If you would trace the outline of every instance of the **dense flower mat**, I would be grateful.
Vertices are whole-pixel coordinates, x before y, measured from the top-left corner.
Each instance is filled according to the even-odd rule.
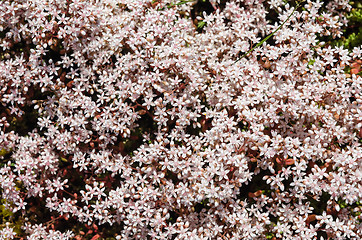
[[[320,1],[244,0],[217,1],[111,0],[1,0],[0,5],[0,226],[0,239],[287,239],[361,239],[362,155],[362,80],[360,72],[361,47],[358,43],[358,35],[342,35],[347,26],[349,13],[358,11],[345,0]]]

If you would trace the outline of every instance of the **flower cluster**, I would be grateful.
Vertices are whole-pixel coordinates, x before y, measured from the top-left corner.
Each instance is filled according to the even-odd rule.
[[[326,39],[340,37],[347,23],[346,14],[352,9],[347,0],[334,0],[326,2],[307,0],[300,5],[279,0],[244,0],[183,2],[160,0],[2,0],[0,5],[0,190],[3,208],[12,211],[0,232],[7,239],[26,237],[30,239],[276,239],[362,239],[362,77],[356,70],[348,72],[348,67],[362,58],[361,46],[350,51],[334,45]],[[283,24],[273,37],[245,55],[252,47]]]

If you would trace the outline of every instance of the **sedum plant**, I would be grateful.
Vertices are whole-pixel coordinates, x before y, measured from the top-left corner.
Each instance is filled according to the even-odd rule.
[[[346,47],[344,48],[352,49],[355,47],[361,46],[362,44],[362,28],[360,23],[362,22],[362,4],[358,1],[354,2],[350,2],[352,8],[350,12],[347,16],[348,24],[347,28],[343,30],[343,37],[340,39],[333,41],[334,45],[341,46]]]
[[[354,72],[346,74],[346,67],[361,58],[361,45],[348,49],[331,44],[328,38],[340,38],[347,23],[347,17],[351,7],[346,0],[291,2],[279,0],[260,1],[246,0],[183,2],[159,0],[28,0],[2,0],[0,4],[0,158],[1,222],[0,239],[306,239],[358,239],[362,237],[361,213],[362,181],[362,77]]]

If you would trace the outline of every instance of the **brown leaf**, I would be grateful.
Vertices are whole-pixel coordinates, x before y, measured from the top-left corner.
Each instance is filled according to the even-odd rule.
[[[69,88],[72,88],[74,81],[70,81],[65,85]]]
[[[312,222],[316,220],[316,215],[314,214],[310,215],[309,215],[306,221],[308,225],[311,221]]]
[[[138,115],[143,115],[147,113],[147,111],[143,109],[141,109],[138,113],[140,114]]]
[[[263,65],[264,68],[269,69],[271,66],[271,64],[269,60],[266,60]]]
[[[259,190],[257,191],[253,194],[257,197],[261,195],[262,195],[262,190]]]

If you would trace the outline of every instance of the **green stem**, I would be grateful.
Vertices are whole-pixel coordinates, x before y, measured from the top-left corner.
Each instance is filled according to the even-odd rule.
[[[300,2],[299,2],[292,12],[284,22],[275,30],[261,41],[246,53],[239,58],[233,63],[237,63],[240,60],[246,56],[258,47],[260,46],[270,38],[278,31],[284,26],[284,25],[291,17],[298,8],[304,1]]]
[[[195,1],[193,0],[183,0],[185,1],[181,1],[177,3],[173,3],[167,6],[168,9],[172,8],[172,7],[181,5],[191,2]],[[160,8],[162,9],[158,9],[158,11],[161,11],[165,9],[166,8]]]

